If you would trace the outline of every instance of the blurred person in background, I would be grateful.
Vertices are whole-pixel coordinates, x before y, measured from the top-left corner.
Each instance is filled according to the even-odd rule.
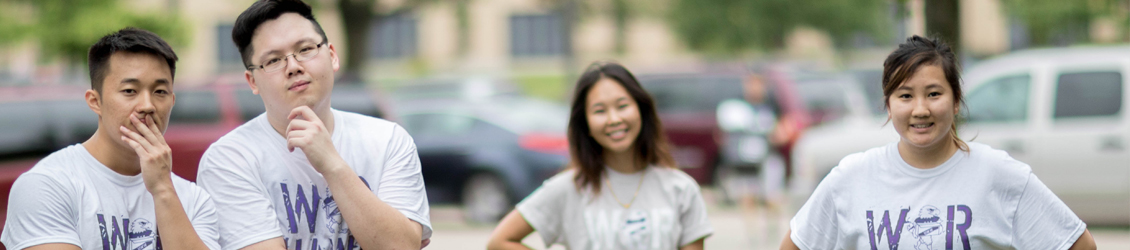
[[[98,129],[89,140],[55,152],[40,161],[30,170],[19,177],[13,185],[7,211],[7,220],[0,239],[8,249],[161,249],[219,249],[216,211],[210,197],[204,190],[172,173],[171,152],[163,137],[175,99],[173,89],[176,55],[165,41],[151,32],[134,28],[125,28],[102,38],[89,49],[88,59],[91,87],[84,95],[90,109],[98,115]]]
[[[759,242],[779,237],[779,233],[771,234],[770,232],[779,230],[784,223],[766,223],[775,218],[781,217],[783,206],[787,201],[784,193],[786,173],[786,162],[781,150],[788,142],[792,126],[786,125],[779,115],[784,114],[778,104],[773,100],[769,86],[760,75],[750,73],[742,83],[744,100],[730,99],[719,104],[717,117],[720,126],[725,133],[725,146],[723,159],[717,171],[723,171],[718,182],[726,192],[727,197],[737,201],[753,234],[750,241]],[[758,213],[758,207],[766,207],[765,213]]]
[[[220,212],[220,244],[225,249],[419,249],[426,245],[432,233],[420,163],[413,140],[401,126],[385,120],[332,109],[330,97],[339,61],[335,48],[313,16],[310,6],[298,0],[261,0],[254,3],[238,16],[231,34],[246,67],[245,77],[253,92],[262,97],[266,112],[235,129],[212,144],[202,157],[198,178],[200,185],[212,195]]]
[[[790,234],[783,239],[781,249],[891,249],[901,245],[924,249],[1096,249],[1095,243],[1084,223],[1034,175],[1029,166],[1010,157],[1007,153],[979,143],[965,142],[957,137],[955,121],[963,103],[959,66],[951,49],[939,40],[913,36],[891,53],[885,61],[882,80],[884,97],[888,115],[900,137],[900,141],[847,156],[823,180],[792,220]]]
[[[546,181],[503,219],[492,234],[487,249],[528,249],[520,241],[536,230],[547,245],[560,244],[569,249],[703,249],[704,239],[713,233],[699,186],[691,177],[677,169],[662,129],[652,97],[641,87],[635,77],[624,67],[615,63],[595,63],[585,71],[575,87],[568,128],[568,138],[572,161],[568,169]]]

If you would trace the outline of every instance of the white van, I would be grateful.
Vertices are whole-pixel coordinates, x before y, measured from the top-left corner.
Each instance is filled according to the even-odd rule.
[[[1130,84],[1130,47],[1096,47],[1092,48],[1069,48],[1026,51],[986,61],[969,70],[963,77],[966,84],[967,123],[959,132],[963,139],[980,142],[1008,152],[1014,158],[1030,165],[1036,175],[1078,215],[1089,224],[1130,225],[1130,117]]]
[[[1030,165],[1037,176],[1079,216],[1090,225],[1130,225],[1130,98],[1130,46],[1039,49],[1018,52],[980,62],[963,73],[963,87],[967,108],[961,109],[967,119],[959,131],[962,139],[987,144],[994,148],[1008,151],[1011,156]],[[802,203],[821,179],[846,155],[897,141],[898,135],[886,121],[886,114],[863,114],[856,118],[807,130],[795,147],[791,157],[797,172],[791,186],[795,199]],[[849,95],[860,90],[844,92]]]

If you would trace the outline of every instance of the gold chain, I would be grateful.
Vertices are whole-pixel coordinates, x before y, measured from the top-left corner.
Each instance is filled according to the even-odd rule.
[[[646,173],[646,169],[644,169],[645,173],[641,173],[641,177],[638,186],[637,184],[637,189],[633,195],[630,201],[626,204],[620,201],[616,195],[610,182],[610,175],[605,180],[608,189],[617,203],[624,207],[626,209],[630,208],[637,196],[642,186],[642,182],[644,181],[644,176]]]

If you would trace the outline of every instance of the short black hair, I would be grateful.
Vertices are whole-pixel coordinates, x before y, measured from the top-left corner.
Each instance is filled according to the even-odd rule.
[[[88,64],[91,84],[91,88],[101,93],[104,79],[108,73],[109,69],[109,59],[115,53],[121,51],[152,54],[165,60],[169,67],[171,76],[175,76],[176,61],[179,59],[172,48],[161,38],[157,35],[149,31],[132,27],[128,27],[103,37],[96,43],[90,47],[88,54]]]
[[[313,16],[311,7],[307,4],[300,0],[259,0],[254,3],[239,15],[234,25],[232,32],[232,38],[240,53],[245,68],[251,67],[250,57],[253,51],[251,43],[255,31],[262,23],[276,19],[284,13],[294,13],[298,14],[312,22],[316,32],[320,35],[324,43],[327,39],[325,33]]]

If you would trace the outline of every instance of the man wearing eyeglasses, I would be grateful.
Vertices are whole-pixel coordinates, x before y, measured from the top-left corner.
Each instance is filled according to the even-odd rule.
[[[405,130],[394,123],[380,119],[332,109],[330,97],[339,63],[336,51],[313,16],[309,6],[299,0],[261,0],[254,3],[237,18],[232,34],[246,67],[245,76],[253,92],[262,97],[266,112],[242,125],[212,144],[202,158],[198,172],[198,184],[212,195],[220,218],[220,244],[226,249],[420,249],[431,236],[428,205],[415,144]]]

